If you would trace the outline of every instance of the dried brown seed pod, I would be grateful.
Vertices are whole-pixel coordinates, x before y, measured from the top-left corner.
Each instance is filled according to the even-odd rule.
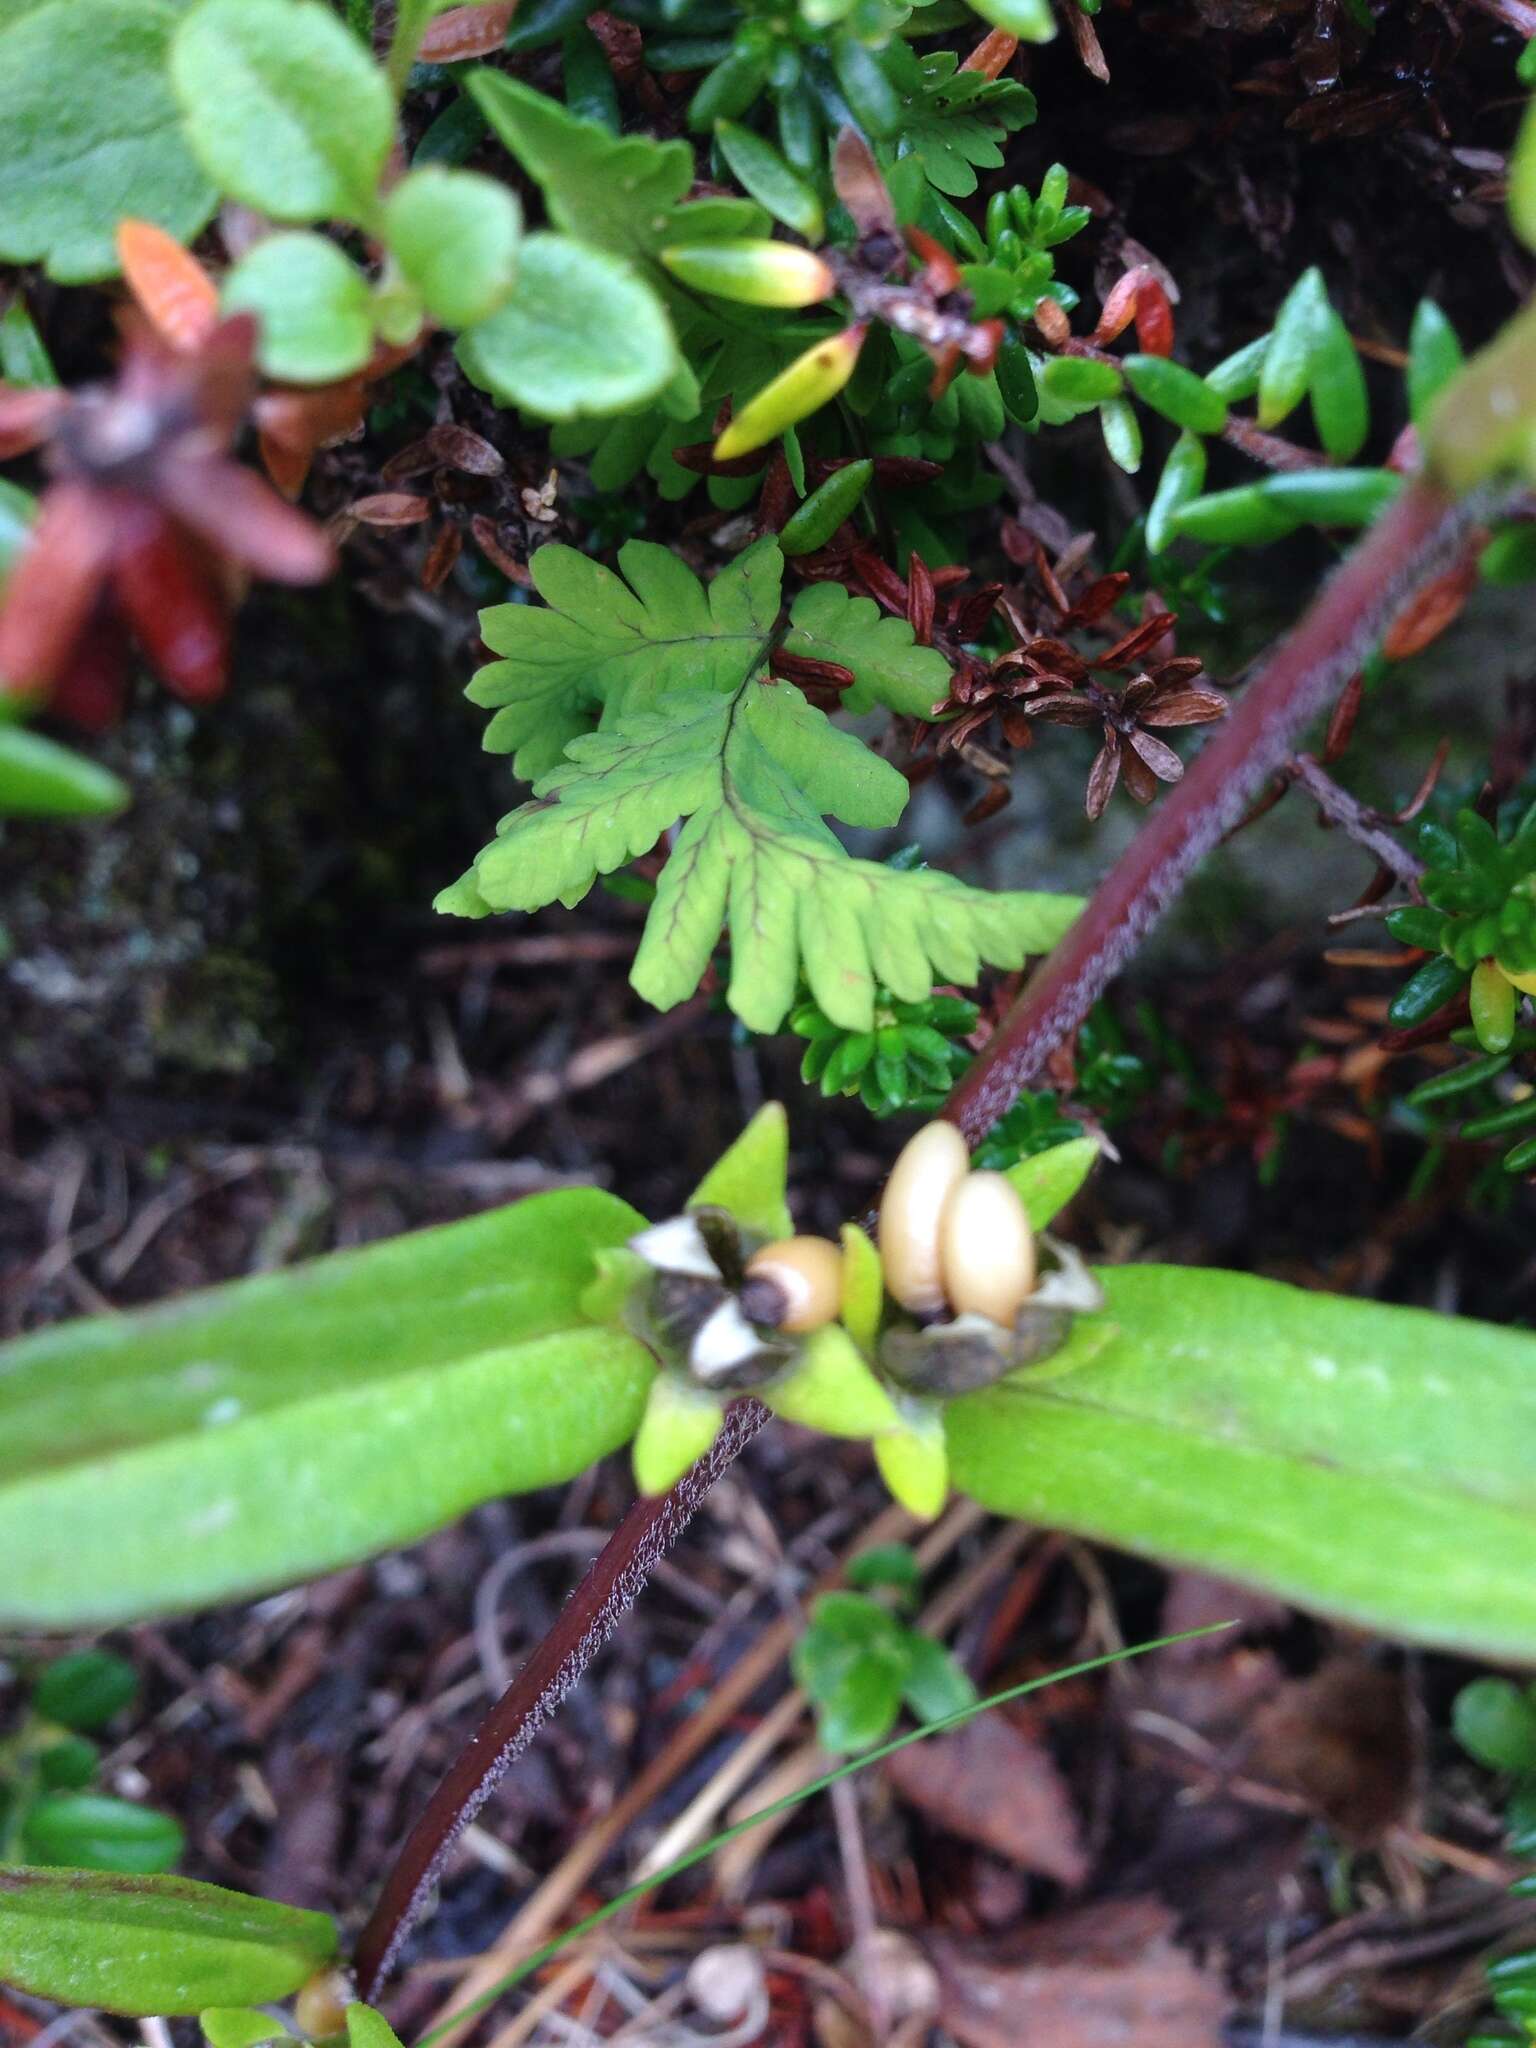
[[[924,1127],[911,1139],[898,1157],[881,1202],[879,1228],[880,1253],[888,1291],[904,1308],[921,1315],[936,1313],[946,1305],[940,1254],[941,1221],[946,1204],[969,1170],[969,1153],[957,1127],[938,1120]]]
[[[944,1294],[955,1314],[976,1313],[1008,1328],[1035,1287],[1037,1268],[1033,1235],[1023,1203],[1007,1177],[996,1171],[969,1172],[954,1190],[941,1217],[939,1253]]]
[[[791,1333],[804,1333],[821,1327],[836,1318],[841,1302],[842,1253],[830,1240],[816,1236],[798,1236],[765,1245],[748,1259],[740,1298],[743,1311],[751,1321]]]

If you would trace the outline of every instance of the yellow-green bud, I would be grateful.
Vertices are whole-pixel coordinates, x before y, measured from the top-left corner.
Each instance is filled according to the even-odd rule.
[[[716,461],[727,461],[756,450],[827,403],[849,382],[866,333],[866,323],[858,323],[814,345],[759,392],[725,428],[714,447]]]
[[[773,308],[799,308],[822,301],[834,292],[836,280],[828,264],[812,251],[787,242],[757,238],[741,238],[717,242],[681,245],[660,251],[660,259],[671,274],[690,287],[741,303]]]

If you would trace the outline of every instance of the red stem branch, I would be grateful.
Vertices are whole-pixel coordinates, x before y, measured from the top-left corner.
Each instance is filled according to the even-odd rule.
[[[440,1877],[452,1847],[545,1721],[558,1709],[646,1583],[653,1568],[678,1537],[713,1484],[767,1420],[768,1411],[750,1398],[732,1405],[715,1446],[665,1496],[636,1502],[624,1516],[534,1651],[443,1778],[397,1856],[358,1943],[355,1964],[360,1997],[369,2001],[394,1965],[406,1939]]]
[[[1050,1053],[1076,1026],[1184,885],[1201,859],[1243,815],[1268,778],[1287,761],[1301,732],[1353,674],[1414,590],[1448,563],[1488,507],[1470,500],[1457,503],[1426,481],[1413,481],[1328,581],[1304,617],[1243,692],[1234,710],[1109,872],[1075,925],[1028,983],[994,1036],[951,1095],[943,1112],[975,1143],[1040,1071]]]

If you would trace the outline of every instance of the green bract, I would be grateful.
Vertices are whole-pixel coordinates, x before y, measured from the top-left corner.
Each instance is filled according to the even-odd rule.
[[[165,66],[178,11],[166,0],[49,0],[0,17],[0,254],[9,263],[43,262],[51,276],[64,283],[103,278],[116,273],[115,223],[127,214],[150,221],[185,240],[198,232],[214,210],[218,192],[189,148]]]
[[[389,87],[359,41],[323,0],[200,0],[184,18],[171,49],[171,74],[193,148],[219,189],[283,222],[306,223],[332,219],[371,223],[378,213],[377,187],[394,135],[394,109]]]

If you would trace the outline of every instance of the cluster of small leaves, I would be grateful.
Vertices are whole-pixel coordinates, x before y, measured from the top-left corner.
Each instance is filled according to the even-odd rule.
[[[1482,1054],[1476,1029],[1468,1026],[1450,1032],[1451,1044],[1478,1055],[1420,1082],[1402,1099],[1405,1115],[1421,1122],[1431,1147],[1415,1178],[1416,1189],[1428,1185],[1451,1137],[1466,1143],[1508,1143],[1501,1165],[1506,1174],[1524,1174],[1536,1167],[1536,1092],[1513,1071],[1516,1060],[1536,1053],[1536,1030],[1517,1029],[1499,1054]]]
[[[900,1544],[871,1549],[853,1560],[846,1575],[853,1590],[824,1594],[814,1602],[807,1627],[792,1655],[793,1674],[814,1705],[820,1744],[834,1755],[866,1748],[888,1736],[905,1704],[921,1723],[940,1721],[973,1705],[979,1696],[968,1676],[944,1646],[911,1624],[922,1570],[912,1552]]]
[[[1518,996],[1536,988],[1536,807],[1535,803],[1501,832],[1471,808],[1460,811],[1453,830],[1431,820],[1419,826],[1419,845],[1427,866],[1420,885],[1425,902],[1391,912],[1387,924],[1395,937],[1431,955],[1392,1000],[1388,1021],[1398,1029],[1421,1023],[1466,989],[1478,1043],[1487,1055],[1509,1052],[1515,1033]]]
[[[972,1052],[963,1042],[975,1029],[981,1015],[977,1004],[943,991],[916,1003],[900,1002],[882,988],[876,990],[873,1030],[849,1033],[831,1019],[810,996],[795,1007],[789,1018],[790,1029],[808,1042],[800,1067],[802,1081],[819,1087],[822,1096],[858,1097],[872,1114],[882,1118],[904,1111],[932,1112],[940,1106],[970,1062]]]
[[[157,1810],[103,1793],[96,1786],[101,1757],[93,1739],[130,1708],[138,1692],[134,1667],[113,1653],[89,1649],[56,1660],[37,1675],[20,1727],[0,1744],[0,1861],[125,1873],[160,1873],[172,1868],[182,1853],[185,1837],[175,1820]]]
[[[1536,1857],[1536,1686],[1488,1676],[1471,1682],[1460,1690],[1452,1707],[1455,1732],[1464,1749],[1479,1762],[1511,1781],[1506,1814],[1509,1853],[1522,1858]],[[1502,1956],[1487,1968],[1488,1990],[1496,2010],[1517,2027],[1517,2035],[1480,2033],[1470,2038],[1466,2048],[1510,2048],[1511,2042],[1536,2040],[1536,1948]],[[1518,1898],[1536,1897],[1536,1873],[1517,1879],[1510,1890]]]

